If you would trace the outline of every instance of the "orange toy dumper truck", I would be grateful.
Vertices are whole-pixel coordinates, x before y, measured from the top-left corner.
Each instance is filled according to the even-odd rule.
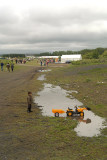
[[[66,112],[61,109],[52,109],[52,111],[55,115],[55,117],[59,117],[59,114],[66,113]]]
[[[87,107],[79,108],[81,107],[77,108],[76,106],[76,110],[70,109],[69,106],[66,112],[61,109],[52,109],[52,111],[55,115],[55,117],[59,117],[59,114],[66,113],[67,115],[67,117],[74,116],[79,116],[83,117],[84,115],[84,110],[92,110],[88,107]]]

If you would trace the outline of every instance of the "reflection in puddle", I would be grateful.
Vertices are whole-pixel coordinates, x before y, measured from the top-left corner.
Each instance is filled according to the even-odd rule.
[[[105,118],[102,118],[96,115],[91,111],[87,112],[88,111],[84,111],[84,120],[83,118],[82,122],[80,118],[79,123],[77,126],[74,130],[76,131],[78,136],[85,136],[89,137],[96,136],[100,134],[100,129],[103,129],[104,128],[103,124],[105,120],[103,119]],[[84,124],[84,123],[86,119],[86,121],[86,124]],[[87,122],[91,122],[89,123],[87,123]]]
[[[78,120],[76,121],[87,123],[85,124],[91,123],[91,119],[87,118],[88,119],[84,119],[84,117],[78,116],[79,117],[76,116],[74,117],[68,117],[73,120]]]
[[[73,92],[74,91],[69,92],[63,89],[59,86],[54,86],[51,84],[44,83],[44,89],[37,94],[40,96],[35,97],[35,102],[38,103],[39,106],[43,106],[42,109],[42,115],[45,116],[54,116],[53,112],[52,114],[52,109],[61,109],[65,111],[66,111],[68,107],[72,108],[73,110],[75,105],[80,106],[84,105],[72,96],[69,98],[66,96]],[[78,136],[84,136],[88,137],[97,136],[100,134],[100,129],[102,129],[104,128],[103,124],[105,120],[102,118],[96,115],[91,111],[86,111],[85,109],[84,114],[84,118],[82,117],[71,117],[71,119],[76,119],[80,122],[79,123],[75,129],[74,129],[77,133]],[[60,114],[60,117],[66,117],[66,113],[62,114]],[[44,80],[45,75],[38,77],[43,80]]]

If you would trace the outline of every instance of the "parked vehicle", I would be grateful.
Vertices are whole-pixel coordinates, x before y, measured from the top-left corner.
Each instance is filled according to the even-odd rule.
[[[68,59],[65,63],[69,64],[70,63],[72,62],[69,60]]]

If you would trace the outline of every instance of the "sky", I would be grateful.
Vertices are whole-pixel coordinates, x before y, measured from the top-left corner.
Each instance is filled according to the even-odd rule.
[[[26,52],[33,53],[60,51],[65,50],[63,51],[71,50],[76,51],[84,49],[92,49],[100,47],[107,48],[107,0],[0,0],[0,53],[5,53],[14,52],[22,53]]]

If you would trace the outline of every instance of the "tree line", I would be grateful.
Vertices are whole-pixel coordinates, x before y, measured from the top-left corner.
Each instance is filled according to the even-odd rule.
[[[25,54],[6,54],[2,55],[3,58],[7,57],[8,59],[9,57],[12,58],[16,57],[17,58],[22,57],[20,58],[25,58]]]
[[[55,51],[51,53],[52,52],[45,52],[36,54],[32,54],[32,55],[37,57],[40,56],[59,56],[66,55],[77,54],[81,54],[83,59],[96,59],[103,58],[107,58],[107,48],[97,48],[95,49],[84,49],[80,51]],[[12,58],[15,57],[19,58],[17,57],[25,58],[26,56],[26,54],[6,54],[2,55],[2,57],[6,58],[4,57],[8,57]]]
[[[59,56],[66,55],[77,54],[81,54],[84,60],[85,59],[99,59],[101,57],[106,57],[107,59],[107,48],[97,48],[95,49],[86,49],[79,51],[55,51],[52,53],[48,52],[44,52],[39,54],[35,54],[35,56]]]

